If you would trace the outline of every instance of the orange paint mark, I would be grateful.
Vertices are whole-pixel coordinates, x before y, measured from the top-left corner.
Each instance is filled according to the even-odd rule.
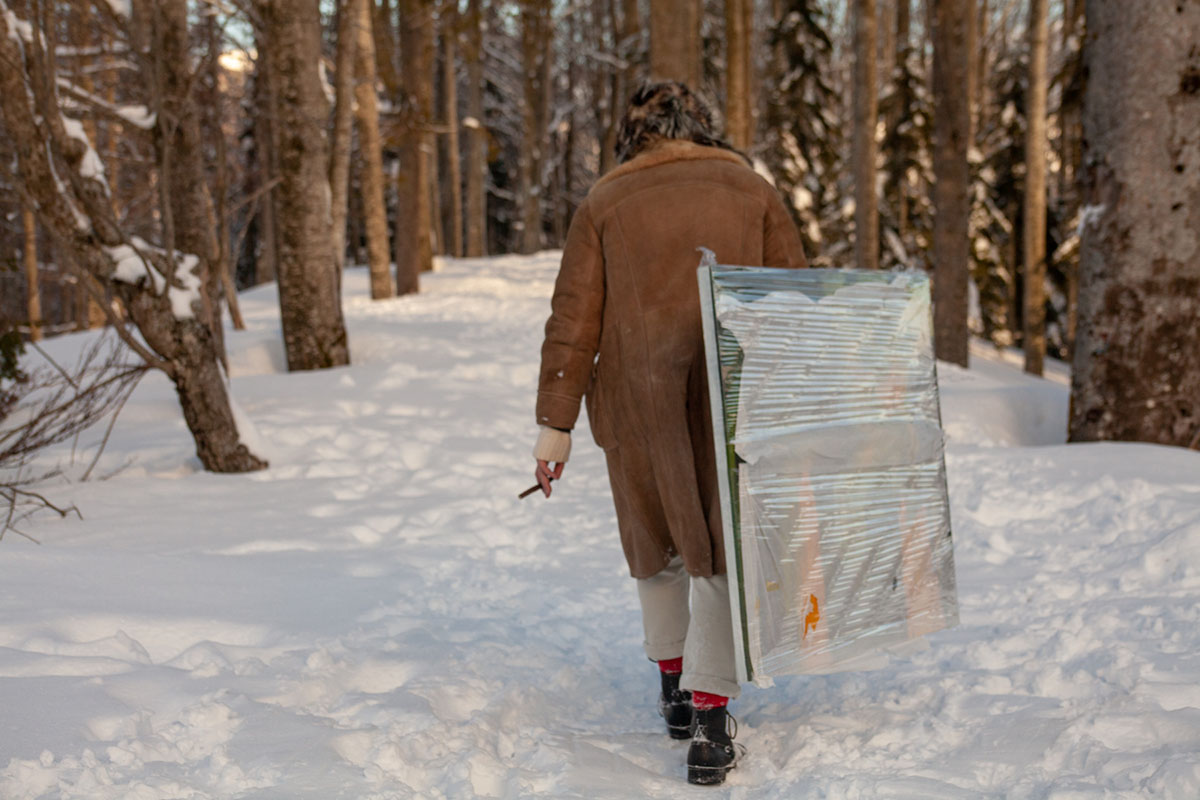
[[[811,627],[814,630],[820,618],[818,600],[816,595],[810,595],[811,611],[806,615],[804,631],[802,639],[806,639],[808,633]]]

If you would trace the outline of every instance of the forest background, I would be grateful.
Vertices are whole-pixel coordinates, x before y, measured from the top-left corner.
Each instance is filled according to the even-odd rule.
[[[495,2],[491,0],[0,0],[0,320],[6,325],[4,412],[29,392],[15,356],[23,339],[109,323],[140,360],[133,366],[110,353],[123,378],[89,387],[92,411],[114,407],[138,368],[159,368],[173,380],[202,464],[215,471],[254,471],[265,464],[240,437],[223,370],[222,315],[241,325],[236,290],[278,280],[288,367],[309,370],[348,363],[339,274],[346,264],[366,263],[377,299],[417,291],[435,253],[468,257],[561,247],[574,210],[596,178],[610,169],[619,116],[632,89],[647,78],[686,80],[719,111],[726,136],[776,186],[794,216],[814,266],[922,269],[934,275],[938,357],[966,366],[969,334],[1025,350],[1026,370],[1040,375],[1046,355],[1074,361],[1071,439],[1127,439],[1200,447],[1200,358],[1193,343],[1200,312],[1200,48],[1200,3],[1126,3],[1115,0],[649,0]]]

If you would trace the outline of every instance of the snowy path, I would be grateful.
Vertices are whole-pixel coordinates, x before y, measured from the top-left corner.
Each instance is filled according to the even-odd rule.
[[[347,273],[346,300],[354,367],[320,374],[282,375],[277,311],[269,288],[244,295],[250,331],[229,335],[236,396],[268,448],[272,469],[246,478],[199,473],[168,383],[148,378],[127,407],[100,468],[109,480],[49,487],[56,499],[78,504],[85,520],[40,518],[28,529],[43,545],[8,536],[0,545],[0,798],[528,798],[1200,798],[1200,454],[1139,445],[1060,446],[1067,389],[980,358],[970,372],[942,366],[962,625],[931,637],[929,649],[878,672],[783,679],[771,690],[748,689],[734,707],[750,757],[721,790],[697,790],[682,783],[685,745],[667,739],[654,712],[655,674],[641,653],[637,601],[618,546],[601,457],[584,431],[552,501],[514,497],[531,482],[532,407],[538,345],[557,258],[543,256],[454,262],[425,280],[422,296],[372,304],[361,269]],[[80,347],[79,336],[50,343],[63,357]]]

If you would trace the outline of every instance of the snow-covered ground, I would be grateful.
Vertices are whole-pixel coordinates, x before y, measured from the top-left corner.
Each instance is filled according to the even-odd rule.
[[[421,296],[372,303],[361,269],[346,274],[346,305],[354,367],[312,374],[285,374],[273,289],[243,295],[250,330],[228,336],[236,396],[268,451],[270,470],[243,477],[200,472],[168,381],[147,377],[124,411],[93,482],[45,486],[54,501],[76,504],[84,519],[41,516],[25,526],[40,546],[10,534],[0,543],[0,798],[31,798],[597,798],[1200,798],[1200,453],[1130,444],[1062,445],[1068,396],[1062,372],[1034,380],[980,347],[970,371],[940,365],[962,623],[929,639],[929,648],[876,672],[782,679],[771,690],[749,687],[733,707],[749,757],[721,789],[700,789],[684,784],[685,744],[667,739],[654,709],[657,675],[642,653],[637,601],[620,552],[601,456],[584,431],[553,499],[515,499],[532,481],[533,404],[538,348],[557,260],[551,255],[452,262],[424,280]],[[82,472],[98,433],[83,440],[73,468],[66,448],[54,456],[71,474]],[[70,335],[47,345],[61,358],[79,350],[84,337]]]

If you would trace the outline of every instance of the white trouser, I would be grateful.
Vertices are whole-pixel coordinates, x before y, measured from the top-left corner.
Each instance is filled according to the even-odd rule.
[[[734,650],[727,576],[722,575],[709,578],[691,577],[684,568],[682,559],[677,556],[660,572],[649,578],[636,580],[642,609],[645,634],[645,652],[649,658],[656,661],[683,657],[683,671],[680,688],[735,698],[740,692],[734,661]],[[691,596],[691,607],[689,613],[689,588]]]

